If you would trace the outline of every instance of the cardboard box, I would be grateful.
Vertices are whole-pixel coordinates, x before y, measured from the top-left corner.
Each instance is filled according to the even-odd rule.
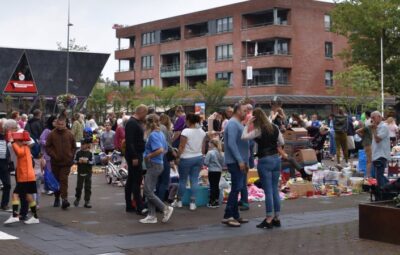
[[[284,150],[288,155],[293,156],[294,154],[295,153],[300,150],[303,149],[309,148],[309,141],[307,140],[292,141],[288,140],[290,141],[285,141]]]
[[[302,165],[306,166],[307,165],[312,165],[318,163],[315,150],[311,149],[302,149],[294,154],[294,156],[297,162]]]
[[[286,140],[290,141],[294,141],[298,140],[303,137],[308,137],[308,133],[306,129],[304,128],[292,128],[290,129],[285,131],[283,135],[285,140],[286,142]]]
[[[290,188],[290,192],[293,193],[293,192],[300,196],[306,196],[307,194],[307,192],[314,192],[314,188],[312,183],[310,182],[306,182],[304,183],[289,183],[288,186]]]

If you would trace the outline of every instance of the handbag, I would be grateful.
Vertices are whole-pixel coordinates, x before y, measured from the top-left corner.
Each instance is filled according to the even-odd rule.
[[[44,178],[45,186],[50,190],[54,192],[58,192],[60,188],[59,183],[54,176],[52,172],[47,169],[45,169],[44,174]]]
[[[348,150],[354,150],[355,148],[355,144],[354,137],[352,136],[347,136],[347,142]]]

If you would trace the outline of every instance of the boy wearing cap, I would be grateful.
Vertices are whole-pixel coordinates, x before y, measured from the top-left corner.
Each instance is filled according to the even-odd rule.
[[[84,199],[85,202],[84,205],[85,208],[91,208],[90,200],[91,194],[91,183],[93,160],[94,158],[92,153],[90,150],[90,145],[91,141],[87,139],[81,140],[81,148],[76,154],[74,162],[77,164],[78,168],[77,180],[76,193],[75,195],[76,199],[74,202],[74,206],[78,208],[82,192],[83,186],[85,190]]]

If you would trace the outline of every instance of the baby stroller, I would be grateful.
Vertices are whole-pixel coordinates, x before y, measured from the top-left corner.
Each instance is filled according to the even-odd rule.
[[[123,157],[121,156],[121,152],[117,151],[114,150],[112,154],[106,155],[104,152],[100,153],[100,157],[102,162],[104,162],[105,166],[104,168],[105,170],[105,174],[106,182],[109,184],[116,184],[121,187],[125,186],[128,176],[128,172],[122,165],[122,161]]]

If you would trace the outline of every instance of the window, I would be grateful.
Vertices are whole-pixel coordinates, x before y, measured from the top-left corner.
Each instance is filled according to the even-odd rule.
[[[142,59],[142,69],[152,69],[154,65],[153,60],[153,56],[151,55],[147,56],[143,56]]]
[[[153,31],[154,32],[143,33],[142,36],[142,44],[143,46],[153,44],[155,43],[155,32]]]
[[[217,60],[223,60],[232,59],[233,55],[233,46],[232,44],[228,44],[226,45],[220,45],[216,47],[217,54],[216,57]]]
[[[285,55],[289,54],[289,40],[285,39],[280,39],[278,40],[277,41],[277,45],[276,45],[277,50],[276,54],[280,54]]]
[[[253,78],[252,82],[255,86],[270,85],[285,85],[289,84],[290,69],[284,68],[267,68],[265,69],[257,69],[253,70]]]
[[[233,72],[217,72],[216,75],[216,80],[222,80],[227,81],[228,86],[232,87],[233,85]]]
[[[289,78],[288,79],[289,75],[289,71],[288,69],[284,69],[278,68],[277,70],[276,68],[277,84],[288,84]]]
[[[326,71],[325,72],[325,85],[330,87],[333,86],[333,71],[329,70],[328,70]]]
[[[327,14],[325,14],[324,17],[324,23],[325,31],[331,31],[331,16]]]
[[[233,29],[233,18],[231,17],[225,17],[227,18],[217,19],[217,33],[227,32],[231,32]]]
[[[333,58],[333,46],[332,42],[325,42],[325,57],[328,58]]]
[[[154,84],[154,79],[143,79],[142,78],[141,83],[142,88],[150,86],[153,86]]]

